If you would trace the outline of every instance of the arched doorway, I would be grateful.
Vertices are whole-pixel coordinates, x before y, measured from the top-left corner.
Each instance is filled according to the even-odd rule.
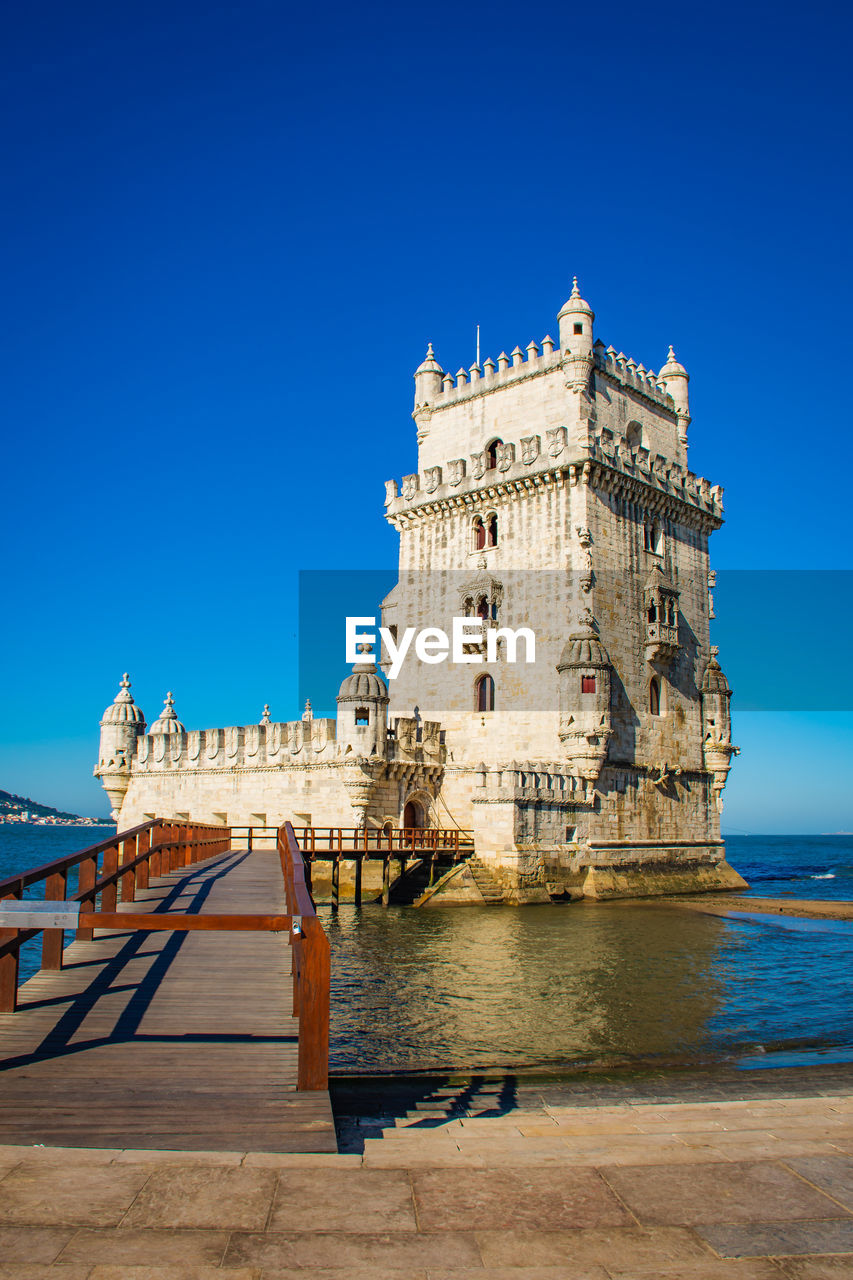
[[[422,806],[417,800],[410,800],[405,804],[403,818],[403,827],[407,829],[415,829],[420,830],[424,829],[425,823],[424,811]]]

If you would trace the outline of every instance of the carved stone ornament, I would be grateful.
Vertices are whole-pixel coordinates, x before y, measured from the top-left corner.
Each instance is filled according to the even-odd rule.
[[[197,730],[193,730],[188,734],[187,741],[187,754],[189,759],[194,761],[199,758],[201,747],[201,733]]]
[[[166,741],[167,735],[163,734],[154,735],[154,758],[160,764],[164,759],[166,751]]]
[[[226,756],[232,759],[237,756],[239,745],[239,728],[235,726],[230,726],[225,731],[225,744]]]
[[[219,729],[210,729],[205,732],[206,750],[206,756],[211,759],[215,759],[218,755],[220,750],[222,741],[221,736],[222,731]]]
[[[559,456],[567,445],[567,429],[563,427],[547,429],[548,451],[549,455],[555,458]]]
[[[424,488],[428,493],[432,493],[442,484],[442,469],[439,465],[434,467],[426,468],[424,474]]]
[[[145,764],[148,760],[149,756],[151,738],[146,735],[141,737],[138,742],[138,759],[141,764]]]
[[[472,477],[477,480],[482,479],[485,474],[487,466],[486,452],[480,452],[471,455],[472,466],[471,473]]]
[[[170,758],[172,762],[177,764],[183,757],[184,742],[182,733],[169,735],[170,745]]]
[[[538,434],[530,437],[522,438],[521,443],[521,453],[523,464],[530,465],[536,461],[541,451],[541,438]]]
[[[392,479],[385,482],[385,505],[388,506],[398,497],[399,491],[398,485],[396,479]]]
[[[282,741],[282,728],[281,724],[276,722],[271,724],[268,731],[267,744],[268,755],[277,755],[281,749]]]
[[[456,486],[465,478],[466,470],[466,464],[464,459],[458,459],[448,462],[448,481],[450,485]]]
[[[416,473],[403,476],[402,489],[402,496],[407,501],[411,501],[417,492],[419,487],[419,475]]]
[[[312,744],[315,751],[319,753],[325,749],[328,739],[328,728],[326,720],[322,720],[312,721]]]
[[[511,443],[498,445],[496,452],[497,468],[502,472],[506,472],[513,464],[515,460],[515,445]]]
[[[245,731],[245,750],[247,756],[252,757],[257,756],[260,745],[260,730],[258,725],[249,725]]]

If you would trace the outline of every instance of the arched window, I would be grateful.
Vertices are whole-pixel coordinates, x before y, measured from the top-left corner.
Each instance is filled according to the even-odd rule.
[[[649,690],[649,708],[652,715],[658,717],[662,714],[661,709],[661,687],[659,677],[653,677],[650,683]]]
[[[658,555],[662,554],[662,540],[661,527],[658,521],[646,515],[644,523],[644,550]]]
[[[493,678],[487,674],[479,676],[475,684],[476,702],[476,709],[480,712],[489,712],[494,710],[495,702],[495,687]]]
[[[490,547],[496,546],[498,541],[498,520],[497,515],[493,513],[487,517],[486,524],[486,545]]]
[[[671,626],[675,625],[674,606],[673,600],[671,598],[666,601],[666,617],[667,625],[671,627]]]
[[[496,438],[486,446],[486,464],[487,470],[494,470],[497,466],[497,453],[498,449],[503,443],[501,439]]]
[[[657,620],[657,608],[653,600],[649,605],[648,610],[648,622],[653,625]]]
[[[636,448],[642,445],[642,426],[638,421],[633,421],[628,424],[626,431],[626,439],[627,443],[630,448]]]
[[[487,598],[483,596],[478,600],[477,609],[477,616],[482,620],[488,620],[490,612]]]
[[[594,675],[583,675],[581,678],[581,693],[595,693],[596,689],[596,679]]]
[[[360,707],[356,709],[355,716],[355,722],[356,726],[365,726],[369,724],[369,712],[368,708]]]
[[[475,611],[474,608],[474,602],[472,597],[466,597],[464,604],[464,610],[465,616],[470,617],[474,616]]]
[[[472,525],[473,535],[473,550],[478,551],[484,549],[486,545],[486,529],[481,517],[476,516],[473,521]]]

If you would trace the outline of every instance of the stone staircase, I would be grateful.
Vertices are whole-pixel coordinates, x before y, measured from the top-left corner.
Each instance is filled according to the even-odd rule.
[[[478,890],[482,896],[486,905],[498,905],[502,903],[504,898],[504,891],[489,868],[477,856],[468,860],[467,865],[476,884]]]

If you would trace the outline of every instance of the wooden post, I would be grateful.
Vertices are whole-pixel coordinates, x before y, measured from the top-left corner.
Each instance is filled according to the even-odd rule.
[[[101,910],[106,913],[114,913],[116,909],[118,885],[114,880],[112,884],[105,886],[101,893]],[[104,875],[111,875],[117,871],[119,863],[119,848],[117,843],[104,851],[103,864],[102,870]]]
[[[158,878],[161,874],[161,854],[159,850],[155,848],[148,859],[149,873],[149,878]],[[151,846],[159,845],[162,839],[162,828],[157,822],[153,822],[150,829],[150,838]]]
[[[135,895],[136,879],[135,868],[123,874],[121,878],[121,902],[135,902]],[[135,857],[137,844],[136,837],[132,837],[123,841],[122,858],[122,864],[132,861]]]
[[[331,906],[334,911],[338,911],[339,901],[339,885],[341,858],[339,856],[332,859],[332,871]]]
[[[79,864],[78,881],[78,891],[84,895],[81,899],[81,912],[94,912],[96,894],[92,891],[97,878],[97,854],[87,858]],[[93,937],[93,928],[77,928],[76,937],[78,941],[91,941]]]
[[[385,907],[389,905],[390,891],[390,857],[386,855],[383,859],[382,901],[382,906]]]
[[[9,954],[0,957],[0,1013],[8,1013],[15,1012],[17,1008],[18,973],[19,965],[19,947],[15,946]],[[0,929],[0,943],[6,943],[17,939],[19,930],[15,929]],[[8,893],[3,900],[21,900],[22,891],[14,893]]]
[[[64,941],[64,932],[62,928],[44,930],[42,940],[42,961],[41,966],[43,970],[58,970],[62,968]],[[53,901],[62,901],[66,898],[67,886],[67,873],[63,871],[49,875],[46,879],[46,899]]]
[[[355,860],[355,876],[354,897],[356,907],[361,907],[362,903],[362,878],[363,856],[357,856]]]
[[[297,1088],[301,1091],[326,1090],[328,1085],[330,958],[328,939],[316,917],[304,917],[303,922],[302,962],[299,985],[299,1031]]]
[[[138,865],[137,874],[137,888],[141,890],[149,889],[150,867],[150,857]],[[149,829],[141,831],[137,839],[137,851],[140,855],[148,852],[151,842],[151,831]]]
[[[247,841],[248,851],[251,852],[253,851],[253,829],[251,825],[248,828],[248,834]]]

